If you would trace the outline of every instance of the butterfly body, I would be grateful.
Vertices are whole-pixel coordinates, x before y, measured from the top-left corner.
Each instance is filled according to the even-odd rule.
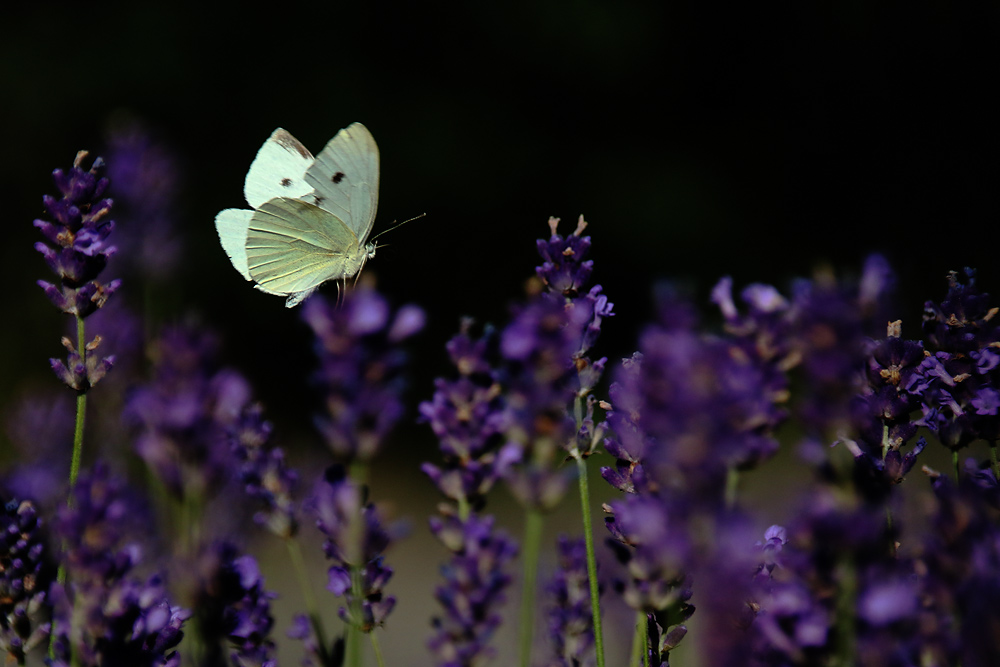
[[[370,132],[361,123],[355,123],[337,133],[315,159],[291,134],[282,129],[276,130],[260,149],[246,177],[244,192],[247,202],[254,210],[225,209],[216,216],[216,227],[223,247],[235,268],[261,291],[286,297],[286,306],[293,307],[310,295],[319,285],[329,280],[342,280],[356,275],[375,253],[375,244],[367,241],[372,229],[377,208],[379,177],[379,152]]]

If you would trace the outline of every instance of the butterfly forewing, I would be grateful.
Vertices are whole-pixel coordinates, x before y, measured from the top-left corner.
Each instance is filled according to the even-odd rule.
[[[368,129],[360,123],[355,123],[340,131],[319,154],[305,175],[306,182],[314,189],[310,196],[318,206],[340,218],[355,234],[361,246],[370,234],[377,210],[380,165],[378,148]]]
[[[245,197],[249,205],[256,209],[266,202],[277,197],[303,198],[314,189],[305,179],[305,174],[314,161],[312,154],[296,139],[288,132],[280,128],[274,131],[258,152],[246,176],[244,188]]]
[[[357,238],[338,218],[310,203],[295,199],[281,197],[265,202],[253,215],[248,226],[245,249],[250,277],[265,291],[282,294],[293,294],[310,290],[330,279],[343,277],[348,260],[360,252]]]

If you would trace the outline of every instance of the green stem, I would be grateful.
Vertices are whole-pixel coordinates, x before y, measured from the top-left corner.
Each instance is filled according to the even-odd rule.
[[[81,465],[86,408],[86,392],[78,392],[77,399],[73,444],[69,477],[69,492],[67,498],[67,507],[74,507],[73,492],[79,473]],[[80,357],[80,361],[86,368],[85,328],[84,319],[77,314],[76,318],[77,330],[77,350]],[[49,657],[55,659],[54,644],[57,635],[56,628],[56,620],[52,619],[48,652]],[[65,585],[67,580],[67,574],[64,563],[60,563],[57,572],[57,580],[59,584]]]
[[[71,465],[69,481],[70,494],[68,503],[72,504],[72,491],[75,486],[81,465],[86,405],[86,392],[79,392],[77,398],[77,407],[74,434],[74,441],[71,459]],[[77,325],[77,350],[80,357],[80,363],[86,368],[86,351],[84,319],[78,315],[76,319]]]
[[[727,475],[725,493],[725,504],[727,508],[731,510],[735,507],[738,494],[739,471],[734,468],[728,468]]]
[[[838,657],[833,664],[848,665],[854,664],[855,657],[855,609],[857,589],[857,579],[854,565],[848,557],[842,556],[842,561],[836,571],[840,585],[838,589],[836,620],[836,653]]]
[[[960,476],[960,463],[958,451],[952,451],[952,463],[955,474],[956,484],[959,480]]]
[[[351,588],[350,617],[352,621],[348,623],[345,662],[349,667],[362,667],[362,635],[359,623],[362,617],[361,604],[362,589],[361,570],[359,566],[351,565],[351,577],[352,583]]]
[[[578,472],[579,490],[587,559],[587,565],[595,643],[596,661],[597,667],[604,667],[604,654],[603,639],[596,560],[592,530],[592,520],[590,508],[589,486],[586,463],[582,457],[576,458]]]
[[[457,502],[458,514],[459,519],[464,523],[467,521],[471,512],[471,507],[468,501],[468,499],[464,496],[459,497]]]
[[[646,641],[646,616],[642,611],[638,611],[636,615],[636,623],[632,643],[629,663],[630,667],[638,667],[643,658]]]
[[[323,666],[329,664],[328,647],[326,638],[313,589],[310,583],[300,545],[294,538],[287,538],[285,541],[299,585],[302,591],[309,619],[317,639],[320,661]]]
[[[1000,479],[1000,460],[998,460],[998,452],[997,443],[994,441],[990,443],[991,466],[995,477]]]
[[[384,667],[385,665],[380,649],[380,647],[374,628],[369,634],[372,646],[374,650],[378,667]]]
[[[540,551],[543,520],[542,514],[538,511],[529,509],[526,515],[525,532],[523,540],[524,549],[523,556],[524,579],[523,584],[520,615],[520,667],[529,667],[531,654],[534,618],[534,607],[537,584],[537,568]]]

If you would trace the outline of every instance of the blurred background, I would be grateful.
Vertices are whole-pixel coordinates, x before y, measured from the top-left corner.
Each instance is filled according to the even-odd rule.
[[[28,391],[59,390],[47,366],[67,325],[34,282],[51,276],[34,245],[42,195],[55,193],[50,171],[69,167],[79,149],[106,156],[127,137],[148,142],[165,167],[149,186],[145,212],[116,205],[117,234],[146,246],[145,255],[124,246],[106,276],[125,280],[115,298],[141,314],[148,328],[190,320],[217,330],[226,362],[248,375],[292,457],[324,456],[310,423],[319,403],[306,382],[313,364],[309,332],[282,300],[256,291],[234,271],[217,241],[213,220],[220,209],[243,206],[243,178],[258,149],[275,127],[285,127],[315,153],[342,127],[359,120],[371,130],[382,152],[381,194],[375,232],[425,211],[428,215],[381,238],[388,244],[366,268],[393,304],[417,303],[428,312],[428,326],[416,344],[410,407],[431,396],[433,376],[449,373],[443,346],[464,315],[501,326],[538,262],[534,239],[548,236],[547,217],[562,217],[564,234],[585,214],[593,241],[594,278],[615,305],[616,317],[606,322],[598,354],[616,360],[632,353],[641,325],[651,317],[651,291],[656,281],[674,280],[698,299],[711,323],[707,293],[722,275],[732,275],[737,287],[764,281],[785,290],[790,279],[830,266],[840,275],[856,274],[868,253],[884,253],[898,274],[895,318],[903,318],[903,335],[917,337],[923,301],[943,299],[948,270],[977,266],[985,291],[997,292],[1000,274],[996,266],[1000,137],[996,101],[1000,8],[994,3],[837,3],[589,2],[442,3],[377,2],[255,5],[251,3],[24,3],[6,9],[0,32],[1,115],[8,147],[0,174],[8,188],[0,273],[8,304],[0,338],[0,403],[5,409]],[[429,593],[442,552],[426,539],[425,520],[436,499],[416,465],[435,456],[429,429],[408,420],[388,446],[373,481],[373,498],[391,503],[414,523],[414,544],[398,562],[396,626],[412,632],[404,642],[390,631],[382,645],[391,664],[426,664],[421,645],[433,607]],[[296,605],[291,587],[280,604]]]

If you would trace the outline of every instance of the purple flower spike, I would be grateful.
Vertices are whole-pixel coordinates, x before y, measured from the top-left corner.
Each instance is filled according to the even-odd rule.
[[[0,509],[0,654],[6,653],[8,662],[24,663],[25,654],[48,639],[50,625],[44,619],[48,587],[54,579],[54,573],[45,561],[47,556],[42,531],[43,526],[32,502],[12,499],[0,495],[3,505]]]
[[[395,597],[385,595],[382,590],[394,572],[384,564],[382,555],[394,537],[383,526],[375,506],[363,502],[361,489],[346,477],[344,469],[337,465],[329,467],[317,486],[306,508],[316,517],[316,525],[327,538],[323,546],[326,557],[334,562],[328,571],[329,579],[327,589],[336,595],[345,597],[347,605],[339,610],[340,617],[366,633],[383,624],[395,603]],[[359,570],[360,590],[352,590],[353,572]]]
[[[507,415],[497,372],[492,367],[489,358],[496,337],[489,328],[480,339],[470,338],[471,320],[463,320],[460,332],[447,343],[446,348],[459,375],[455,381],[437,377],[435,385],[436,390],[431,401],[422,403],[419,408],[421,416],[431,427],[438,439],[444,462],[441,467],[426,463],[421,467],[446,498],[478,508],[485,502],[485,496],[509,464],[507,455],[516,452],[501,449],[506,425]]]
[[[230,442],[232,433],[236,430],[250,398],[248,382],[235,371],[219,368],[216,359],[216,342],[210,335],[182,328],[167,330],[154,345],[154,368],[152,381],[134,391],[127,399],[126,417],[141,430],[135,444],[136,451],[176,497],[190,496],[203,498],[218,491],[222,481],[231,477],[234,457]]]
[[[498,609],[505,600],[505,592],[511,581],[507,568],[517,552],[515,544],[501,531],[494,530],[492,517],[479,518],[474,515],[463,521],[454,516],[430,519],[431,532],[452,552],[451,560],[441,569],[446,583],[436,589],[435,597],[443,608],[443,614],[431,620],[436,633],[428,642],[435,664],[444,667],[470,666],[480,664],[496,653],[489,643],[501,620]]]
[[[179,262],[182,250],[174,219],[174,211],[178,180],[176,160],[167,147],[155,140],[143,125],[135,120],[118,123],[111,131],[108,138],[108,174],[115,186],[116,200],[116,216],[126,224],[118,230],[117,244],[121,251],[119,258],[127,258],[131,271],[141,271],[145,278],[163,279],[171,274]]]
[[[989,295],[980,291],[976,283],[974,270],[967,269],[961,274],[952,272],[949,277],[949,290],[946,299],[939,306],[929,301],[925,305],[923,328],[933,355],[924,359],[914,384],[923,392],[923,417],[919,423],[931,429],[943,444],[955,451],[978,439],[995,442],[1000,436],[1000,355],[997,350],[1000,345],[1000,324],[995,317],[998,309],[989,305]]]
[[[261,405],[253,404],[245,409],[231,434],[233,451],[237,459],[241,462],[240,479],[247,494],[258,501],[261,508],[254,516],[255,523],[266,526],[273,532],[283,538],[293,537],[299,528],[294,497],[298,482],[298,473],[286,465],[283,450],[267,446],[272,428],[271,424],[263,419]]]
[[[555,293],[560,294],[570,299],[576,298],[588,281],[593,270],[593,261],[584,259],[589,251],[591,244],[590,236],[581,236],[587,224],[581,214],[577,227],[569,237],[564,238],[556,232],[560,218],[550,217],[548,223],[552,234],[548,241],[538,240],[537,244],[539,253],[544,261],[542,265],[536,268],[536,272],[548,289]]]
[[[560,534],[557,545],[558,568],[549,589],[555,603],[549,612],[549,632],[555,648],[555,658],[550,664],[554,667],[573,667],[593,664],[594,660],[592,655],[594,643],[593,622],[584,539],[571,540]]]
[[[118,287],[119,281],[103,283],[96,281],[116,248],[108,244],[107,239],[114,228],[114,223],[107,219],[111,209],[112,200],[101,198],[108,187],[108,179],[103,177],[105,165],[101,157],[94,160],[90,169],[86,171],[81,167],[88,153],[81,151],[77,155],[72,168],[67,172],[58,169],[52,174],[62,197],[58,199],[46,195],[42,200],[49,219],[37,219],[34,224],[43,234],[45,241],[34,245],[60,280],[56,285],[43,281],[39,282],[53,303],[64,312],[84,318],[96,311]]]
[[[804,379],[810,392],[801,409],[801,416],[810,430],[819,433],[842,430],[850,420],[850,403],[863,386],[863,378],[860,371],[864,368],[868,350],[868,336],[881,334],[872,325],[880,306],[879,300],[892,283],[883,259],[874,255],[867,262],[859,284],[837,284],[832,277],[822,277],[813,281],[798,281],[793,290],[791,313],[794,323],[794,337]]]
[[[264,580],[253,557],[241,554],[235,546],[227,542],[216,542],[205,550],[199,561],[199,584],[195,603],[197,625],[206,654],[203,664],[224,664],[224,643],[229,645],[232,664],[241,667],[275,665],[275,647],[270,638],[273,621],[269,602],[277,596],[264,588]]]
[[[404,415],[405,410],[402,396],[406,388],[404,373],[409,358],[398,344],[420,331],[424,324],[422,311],[415,306],[406,306],[393,315],[387,301],[364,280],[347,294],[339,308],[318,298],[309,299],[303,306],[302,317],[315,334],[315,347],[320,366],[315,379],[326,395],[327,415],[317,419],[318,428],[332,451],[346,460],[369,461],[378,451],[388,434]]]
[[[163,579],[156,574],[144,581],[131,576],[139,560],[139,546],[125,541],[127,522],[142,522],[135,503],[126,497],[121,483],[109,475],[106,466],[96,466],[92,472],[81,474],[73,491],[73,502],[60,511],[55,526],[58,537],[66,547],[64,561],[68,574],[66,587],[53,586],[53,613],[57,635],[54,665],[74,664],[93,665],[123,664],[153,667],[180,666],[180,656],[173,649],[181,642],[183,622],[191,616],[188,611],[170,604]]]

